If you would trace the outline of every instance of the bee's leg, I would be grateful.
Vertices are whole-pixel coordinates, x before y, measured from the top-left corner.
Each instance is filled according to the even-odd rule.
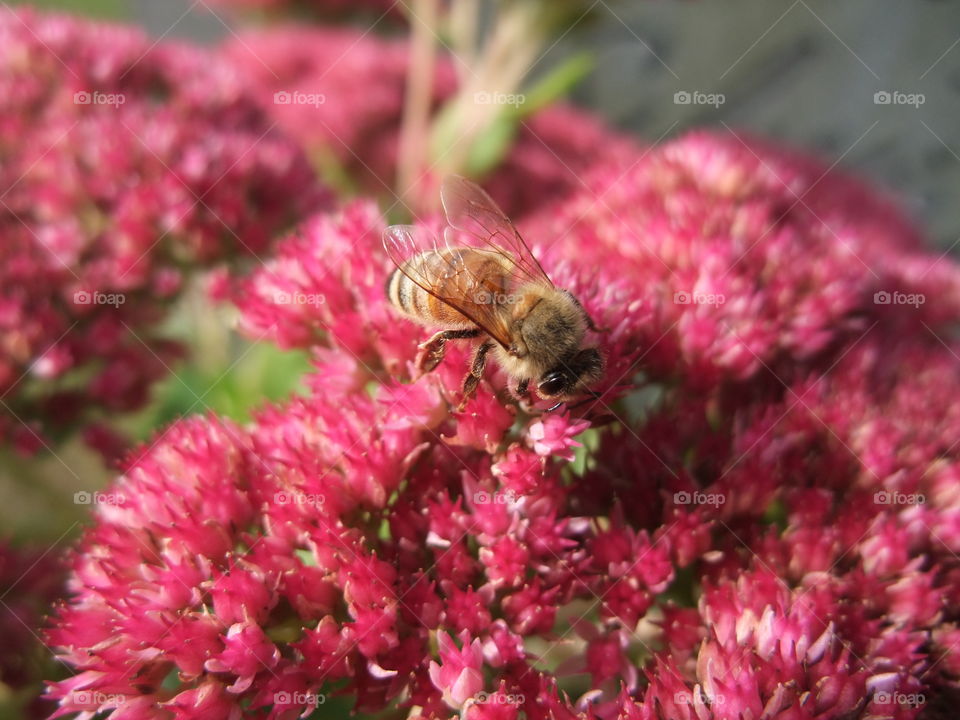
[[[417,365],[421,372],[431,372],[442,360],[446,350],[446,342],[450,340],[476,338],[482,333],[478,328],[459,330],[447,330],[438,332],[427,341],[419,345],[420,352],[417,358]]]
[[[530,378],[525,378],[520,380],[517,386],[516,391],[517,397],[521,399],[527,395]]]
[[[475,351],[471,366],[470,373],[466,376],[463,386],[463,397],[458,409],[462,411],[465,406],[476,390],[479,383],[482,378],[486,360],[486,355],[493,346],[493,342],[487,340],[480,344]]]

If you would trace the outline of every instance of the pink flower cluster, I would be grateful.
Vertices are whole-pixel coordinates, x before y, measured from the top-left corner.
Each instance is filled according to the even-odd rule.
[[[138,30],[25,11],[4,10],[0,15],[0,157],[0,387],[0,437],[28,451],[80,423],[141,406],[151,382],[162,375],[180,350],[160,335],[157,325],[182,289],[189,270],[223,260],[263,252],[270,238],[308,209],[327,203],[300,148],[277,132],[247,94],[238,72],[200,49],[152,41]],[[103,431],[93,427],[91,441],[108,442]]]
[[[307,395],[264,410],[245,428],[211,416],[182,421],[140,452],[112,488],[128,501],[100,507],[76,554],[69,599],[48,638],[77,674],[49,688],[62,713],[112,711],[115,718],[295,717],[347,697],[357,712],[491,720],[589,718],[641,720],[915,718],[956,696],[959,673],[960,537],[958,358],[945,330],[958,315],[958,266],[920,250],[916,235],[884,198],[810,160],[731,135],[693,134],[633,159],[631,167],[600,167],[585,178],[585,189],[530,218],[521,228],[553,280],[578,296],[601,329],[595,338],[608,360],[600,398],[551,414],[527,415],[506,395],[501,371],[491,370],[464,412],[455,412],[468,350],[454,347],[436,371],[410,383],[415,346],[430,332],[399,318],[387,305],[382,288],[390,266],[378,244],[384,221],[372,204],[361,201],[315,219],[279,246],[276,257],[234,289],[247,331],[316,353]]]
[[[263,107],[283,128],[307,147],[321,167],[334,164],[352,183],[368,193],[387,197],[391,204],[396,200],[391,191],[395,181],[409,52],[408,43],[346,28],[288,26],[277,29],[250,31],[227,43],[222,53],[252,79]],[[482,183],[507,212],[515,217],[582,188],[580,174],[590,167],[637,155],[637,145],[631,140],[610,130],[590,115],[563,104],[553,104],[524,119],[505,159]],[[434,110],[453,95],[457,85],[455,59],[443,54],[438,59],[433,80]],[[438,179],[433,169],[425,167],[422,185],[432,187]]]

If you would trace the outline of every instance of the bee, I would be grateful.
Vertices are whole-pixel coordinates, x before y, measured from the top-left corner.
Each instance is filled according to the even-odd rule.
[[[422,325],[440,328],[430,339],[420,345],[417,363],[420,372],[431,372],[443,359],[448,341],[469,340],[477,342],[464,382],[461,411],[476,390],[490,354],[516,383],[516,397],[526,398],[531,381],[539,398],[555,402],[550,411],[579,394],[597,395],[588,388],[603,376],[604,361],[596,347],[584,347],[586,330],[598,330],[578,300],[568,291],[554,286],[510,220],[482,188],[462,177],[450,176],[441,185],[441,201],[447,222],[442,242],[424,229],[408,225],[392,225],[383,232],[383,245],[396,267],[386,282],[387,295],[394,308]]]

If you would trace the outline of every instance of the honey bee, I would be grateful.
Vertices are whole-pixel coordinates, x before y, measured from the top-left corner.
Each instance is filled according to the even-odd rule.
[[[551,411],[577,394],[595,394],[587,387],[601,378],[605,361],[595,347],[583,347],[586,330],[597,328],[578,300],[570,292],[554,286],[509,219],[482,188],[464,178],[451,175],[441,185],[441,201],[447,221],[442,242],[420,227],[393,224],[383,232],[383,245],[396,268],[387,279],[386,290],[390,302],[402,313],[421,324],[442,328],[419,347],[418,370],[431,372],[443,359],[448,340],[479,340],[463,384],[462,410],[479,385],[489,353],[516,383],[517,398],[525,398],[532,380],[538,397],[556,402]]]

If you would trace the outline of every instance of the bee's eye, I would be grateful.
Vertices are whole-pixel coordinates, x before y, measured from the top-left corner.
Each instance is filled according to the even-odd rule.
[[[543,396],[553,396],[562,392],[565,386],[565,381],[562,373],[555,371],[545,375],[539,383],[538,388],[539,393]]]

